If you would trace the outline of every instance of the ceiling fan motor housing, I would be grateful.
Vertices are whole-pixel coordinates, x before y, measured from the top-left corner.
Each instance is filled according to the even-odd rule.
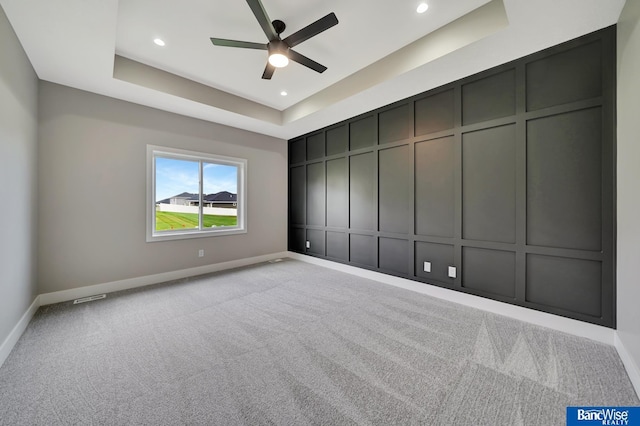
[[[280,53],[280,54],[287,55],[287,54],[289,50],[289,46],[283,41],[279,40],[275,40],[268,43],[268,49],[269,55]]]

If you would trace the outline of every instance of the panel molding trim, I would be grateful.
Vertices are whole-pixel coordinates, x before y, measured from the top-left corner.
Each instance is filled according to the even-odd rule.
[[[351,265],[615,329],[615,89],[615,25],[356,116],[290,140],[290,251]],[[321,240],[339,224],[347,238],[332,235],[331,253],[305,248],[304,233]],[[322,187],[322,174],[316,171],[324,161],[326,191]],[[307,173],[307,194],[297,175]],[[459,272],[451,277],[445,271],[454,266]],[[432,271],[424,271],[423,262],[432,263]],[[344,161],[347,168],[329,167]],[[445,250],[434,244],[451,247]]]

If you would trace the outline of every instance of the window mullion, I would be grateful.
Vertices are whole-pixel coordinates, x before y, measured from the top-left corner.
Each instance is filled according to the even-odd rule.
[[[203,206],[204,202],[203,187],[203,162],[201,159],[199,162],[199,230],[203,230]]]

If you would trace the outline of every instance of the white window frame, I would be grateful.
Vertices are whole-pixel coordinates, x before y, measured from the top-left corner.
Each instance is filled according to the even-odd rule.
[[[246,175],[247,171],[247,159],[223,156],[174,148],[151,145],[147,145],[146,225],[146,241],[151,242],[208,237],[247,233],[246,213],[247,205]],[[202,180],[203,170],[203,162],[231,165],[238,168],[237,199],[237,226],[230,227],[202,228],[202,217],[203,201],[199,201],[199,210],[200,224],[199,228],[159,231],[155,231],[156,215],[155,195],[156,191],[156,178],[155,161],[157,157],[187,160],[199,162],[199,191],[201,199],[203,194],[203,184]]]

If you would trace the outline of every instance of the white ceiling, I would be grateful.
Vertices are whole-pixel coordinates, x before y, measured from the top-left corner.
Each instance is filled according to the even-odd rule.
[[[283,138],[290,138],[316,129],[616,23],[625,0],[426,0],[430,7],[423,16],[416,13],[417,0],[262,0],[270,19],[282,19],[287,25],[283,38],[331,12],[335,12],[340,24],[297,46],[295,50],[328,67],[326,72],[319,74],[295,63],[277,70],[272,80],[261,80],[267,56],[265,51],[212,46],[209,37],[224,38],[266,43],[266,38],[245,0],[187,0],[179,2],[166,0],[0,0],[1,4],[36,71],[41,79],[177,113]],[[138,76],[114,78],[114,59],[116,55],[134,61],[115,61],[116,72],[121,62],[133,65]],[[165,40],[166,46],[161,48],[152,43],[157,36]],[[190,85],[189,91],[175,88]],[[288,97],[279,96],[286,89]]]
[[[319,74],[295,63],[275,73],[271,81],[261,80],[267,57],[266,51],[213,46],[208,37],[223,38],[264,43],[268,41],[246,2],[242,0],[220,2],[209,0],[190,0],[186,3],[169,0],[122,0],[119,5],[116,52],[120,55],[281,110],[285,109],[489,1],[485,0],[431,0],[431,13],[420,15],[415,12],[414,0],[372,2],[367,0],[321,0],[302,2],[298,0],[262,0],[271,20],[282,19],[287,26],[283,38],[331,12],[335,12],[339,20],[338,25],[300,44],[295,50],[328,67],[326,72]],[[164,48],[157,47],[151,41],[156,35],[168,43]],[[287,90],[288,96],[280,97],[281,90]]]

